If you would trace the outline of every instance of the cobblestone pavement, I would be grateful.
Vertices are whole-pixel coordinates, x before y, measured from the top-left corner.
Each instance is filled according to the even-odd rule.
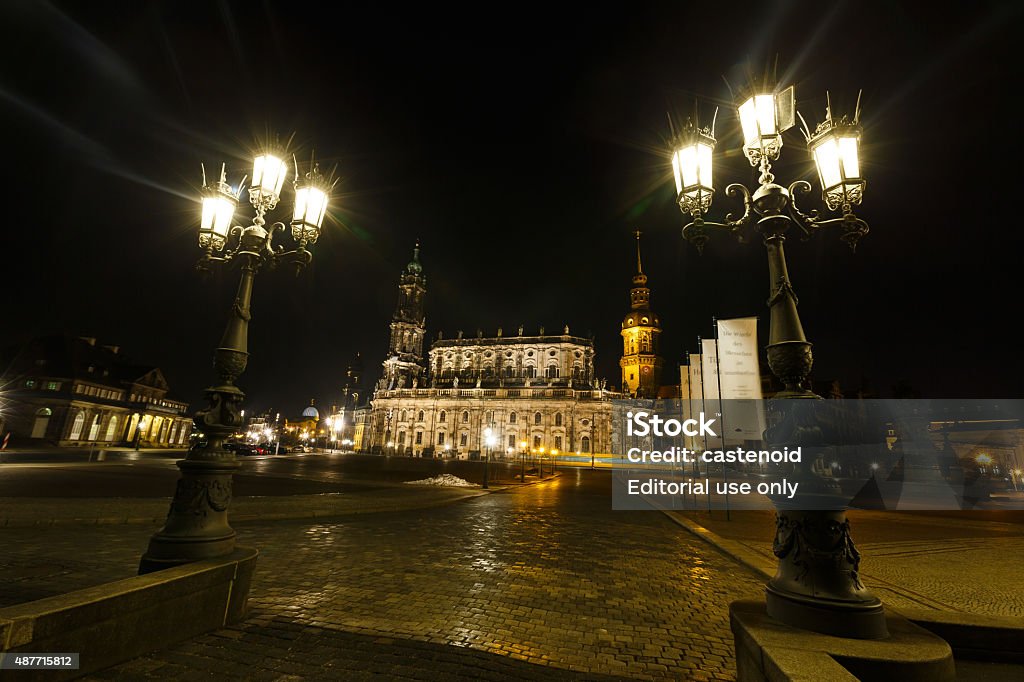
[[[865,583],[885,604],[898,608],[929,608],[987,615],[1024,617],[1024,583],[1016,579],[1024,552],[1024,516],[1019,512],[924,514],[902,512],[852,511],[850,516],[854,537],[861,555],[861,575]],[[733,512],[729,521],[724,520],[724,513],[686,512],[687,517],[723,538],[735,541],[761,555],[759,566],[771,574],[777,565],[770,546],[775,525],[773,513],[768,511]]]
[[[96,674],[93,679],[358,679],[353,670],[399,679],[599,679],[605,675],[644,679],[725,680],[735,678],[727,610],[729,601],[763,594],[760,578],[677,527],[659,512],[612,512],[608,473],[573,471],[549,482],[419,512],[386,513],[329,522],[287,521],[237,524],[241,543],[262,550],[251,598],[252,614],[246,622]],[[36,560],[86,554],[95,546],[104,565],[120,565],[120,575],[108,568],[105,580],[130,575],[150,531],[141,527],[98,527],[67,530],[6,529],[0,537],[34,543]]]

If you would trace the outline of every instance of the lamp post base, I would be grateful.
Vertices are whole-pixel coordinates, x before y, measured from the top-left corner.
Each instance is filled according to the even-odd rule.
[[[227,509],[231,499],[233,474],[240,466],[230,452],[221,457],[195,460],[185,459],[177,463],[181,473],[164,527],[151,538],[148,549],[140,561],[139,575],[183,564],[227,555],[234,551],[236,533],[228,524]]]
[[[845,510],[798,510],[778,509],[777,513],[776,536],[772,551],[779,560],[776,576],[766,585],[767,614],[787,625],[841,637],[864,639],[881,639],[889,636],[882,602],[862,585],[858,574],[860,557],[850,536]]]

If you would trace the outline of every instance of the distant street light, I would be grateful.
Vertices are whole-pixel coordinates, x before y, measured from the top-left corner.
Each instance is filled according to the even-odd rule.
[[[494,433],[492,423],[492,427],[489,427],[484,430],[485,452],[483,479],[482,489],[488,489],[488,484],[489,462],[491,449],[497,444],[497,438]]]
[[[305,176],[294,183],[295,199],[290,229],[297,248],[287,252],[272,243],[275,236],[287,227],[279,221],[266,230],[265,214],[275,209],[290,168],[282,155],[268,152],[256,156],[248,198],[256,213],[250,226],[231,226],[245,179],[236,190],[227,183],[223,165],[218,181],[208,182],[204,175],[199,242],[203,255],[196,267],[204,272],[213,264],[240,263],[241,279],[222,340],[213,357],[218,383],[206,391],[210,407],[196,413],[195,424],[209,436],[205,445],[192,450],[177,464],[182,473],[164,527],[152,537],[140,564],[140,574],[195,561],[231,554],[235,546],[235,531],[229,526],[227,512],[231,498],[232,474],[240,466],[234,453],[224,448],[224,441],[243,424],[242,400],[245,394],[233,383],[245,370],[248,356],[247,338],[252,290],[256,273],[262,268],[272,269],[283,263],[293,264],[297,273],[313,259],[306,247],[317,242],[333,184],[321,175],[315,163]]]
[[[841,238],[853,249],[870,228],[851,209],[861,203],[865,185],[860,166],[859,97],[852,119],[834,117],[829,101],[824,121],[812,132],[796,111],[793,87],[780,90],[755,92],[738,107],[744,155],[759,171],[758,188],[752,193],[740,183],[727,185],[726,195],[743,199],[743,213],[736,219],[729,215],[724,223],[704,220],[713,200],[712,163],[716,142],[713,125],[702,127],[692,121],[675,137],[671,158],[679,209],[692,220],[683,228],[683,236],[702,251],[712,230],[747,240],[750,226],[760,236],[768,252],[770,287],[768,305],[771,312],[768,365],[785,387],[776,398],[820,398],[804,386],[812,366],[812,352],[797,312],[797,298],[789,278],[783,247],[788,229],[795,225],[808,237],[827,225],[841,228]],[[854,547],[845,510],[846,498],[822,480],[807,486],[819,485],[813,511],[787,508],[783,501],[776,501],[777,519],[775,544],[779,570],[766,587],[767,613],[786,624],[840,636],[874,638],[888,634],[881,602],[859,582],[859,554]],[[779,158],[783,144],[782,133],[794,126],[799,115],[808,149],[818,172],[824,202],[831,211],[841,210],[841,218],[820,219],[816,210],[805,212],[796,206],[795,195],[811,192],[811,183],[796,179],[787,188],[775,183],[771,162]],[[817,532],[815,528],[834,528],[834,532]],[[795,433],[811,434],[812,428],[803,428]],[[787,549],[795,542],[803,550]]]
[[[522,441],[519,443],[521,451],[521,483],[525,483],[525,465],[527,450],[527,441]]]

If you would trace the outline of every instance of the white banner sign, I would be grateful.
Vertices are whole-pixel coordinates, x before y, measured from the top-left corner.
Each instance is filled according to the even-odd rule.
[[[757,345],[757,318],[741,318],[729,320],[718,320],[718,377],[722,398],[728,400],[729,415],[724,415],[729,440],[761,439],[765,426]]]
[[[691,354],[689,357],[689,366],[687,367],[689,379],[688,386],[689,394],[681,397],[689,400],[689,413],[691,417],[700,413],[703,409],[703,386],[701,368],[701,354]],[[687,436],[687,446],[691,449],[695,449],[696,445],[696,438]]]

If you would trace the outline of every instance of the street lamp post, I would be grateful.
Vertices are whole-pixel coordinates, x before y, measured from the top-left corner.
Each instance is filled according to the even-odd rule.
[[[691,122],[675,139],[672,160],[679,210],[693,220],[683,228],[683,236],[702,251],[711,231],[732,234],[744,242],[749,225],[760,235],[768,253],[770,285],[768,302],[771,318],[767,354],[769,367],[785,388],[775,397],[813,400],[788,404],[791,419],[765,432],[769,441],[811,446],[820,442],[822,431],[815,419],[815,394],[804,386],[812,366],[812,351],[797,312],[797,298],[788,274],[783,246],[789,229],[795,225],[808,237],[827,226],[840,227],[841,237],[852,249],[868,231],[868,225],[854,214],[852,207],[861,203],[865,184],[859,165],[859,97],[853,119],[833,118],[830,101],[825,120],[812,133],[802,118],[804,136],[818,172],[824,202],[831,211],[842,210],[841,218],[821,219],[816,210],[805,212],[798,208],[794,196],[810,192],[811,184],[798,179],[787,188],[775,183],[771,162],[778,159],[783,145],[782,133],[795,124],[795,101],[792,87],[780,91],[755,93],[738,107],[745,157],[759,170],[758,187],[752,194],[742,183],[728,184],[725,194],[743,199],[743,214],[734,219],[731,213],[723,224],[704,220],[713,198],[712,155],[715,146],[714,125],[701,128]],[[802,469],[801,491],[811,489],[795,507],[774,499],[777,513],[774,552],[779,561],[776,574],[766,586],[767,612],[786,624],[839,636],[873,638],[886,636],[887,630],[881,602],[863,586],[858,575],[860,557],[851,538],[845,500],[835,484]]]
[[[134,448],[137,453],[140,447],[141,434],[144,420],[140,418],[136,425],[135,435],[134,442]]]
[[[521,457],[521,483],[525,483],[525,466],[527,450],[527,441],[520,441]]]
[[[483,480],[482,489],[488,489],[489,460],[491,450],[497,441],[492,425],[492,426],[485,429],[484,433],[485,449]]]
[[[222,340],[213,357],[218,381],[206,391],[210,407],[195,414],[195,425],[208,436],[205,446],[191,450],[177,464],[181,473],[165,524],[152,538],[140,563],[139,574],[232,553],[235,547],[235,531],[229,526],[227,512],[232,492],[232,477],[239,464],[233,451],[224,448],[224,441],[243,424],[242,400],[245,394],[233,383],[245,370],[248,358],[247,339],[253,283],[258,270],[290,262],[298,273],[313,258],[305,247],[316,243],[326,211],[331,182],[322,178],[315,163],[302,180],[296,179],[294,209],[290,227],[297,248],[287,252],[272,243],[275,236],[287,227],[280,221],[265,229],[265,214],[276,207],[289,170],[284,158],[268,151],[255,158],[249,199],[256,213],[250,226],[231,226],[244,180],[236,191],[227,184],[223,165],[218,182],[204,183],[199,241],[203,254],[196,268],[206,272],[212,263],[240,263],[241,277]]]

